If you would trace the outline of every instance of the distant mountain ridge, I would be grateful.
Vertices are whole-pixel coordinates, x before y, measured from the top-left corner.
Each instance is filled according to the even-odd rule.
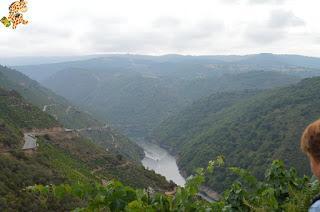
[[[209,66],[218,65],[224,68],[232,66],[240,67],[245,71],[262,68],[270,69],[270,66],[274,66],[291,67],[309,69],[309,70],[319,74],[319,70],[313,70],[316,69],[320,69],[320,58],[303,56],[299,55],[294,55],[262,53],[263,54],[242,55],[214,55],[200,56],[178,55],[149,56],[147,55],[132,55],[128,54],[120,55],[97,55],[78,57],[73,57],[76,59],[65,57],[65,62],[59,62],[57,61],[45,64],[46,61],[40,60],[33,65],[17,66],[13,66],[17,69],[35,80],[42,81],[48,78],[54,74],[62,70],[66,70],[72,68],[81,68],[86,69],[90,68],[95,69],[103,67],[106,71],[117,67],[124,70],[131,66],[130,70],[142,73],[146,71],[155,74],[168,74],[170,75],[179,73],[179,69],[183,68],[185,71],[191,68],[194,70],[196,68],[202,73],[207,74],[212,71],[219,72],[219,70]],[[250,66],[252,67],[241,67],[242,65]],[[232,72],[224,70],[226,71],[223,73],[232,73]],[[136,66],[140,69],[135,70],[134,66]]]
[[[282,86],[298,82],[301,78],[277,72],[255,72],[225,75],[217,77],[203,78],[198,78],[190,80],[186,80],[173,77],[148,77],[144,75],[136,73],[119,75],[117,74],[111,74],[102,70],[95,70],[73,69],[71,70],[59,72],[43,83],[49,88],[98,117],[103,118],[112,122],[114,126],[131,136],[144,136],[149,133],[152,128],[156,127],[159,123],[186,106],[193,101],[215,92],[222,91],[253,89],[263,89]]]
[[[159,56],[137,55],[100,55],[100,57],[83,60],[58,63],[15,67],[20,71],[40,82],[45,86],[68,99],[83,110],[88,111],[96,117],[106,120],[110,120],[117,128],[133,137],[143,137],[161,122],[193,101],[218,91],[225,91],[251,89],[266,89],[295,83],[302,78],[320,76],[320,58],[292,55],[260,54],[239,56],[235,55],[207,56],[169,55]]]

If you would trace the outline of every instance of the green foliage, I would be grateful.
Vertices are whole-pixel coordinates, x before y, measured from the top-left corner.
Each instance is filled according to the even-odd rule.
[[[189,178],[184,188],[178,188],[174,197],[168,197],[159,193],[154,193],[153,189],[136,190],[126,186],[116,181],[110,181],[105,187],[98,184],[90,185],[79,184],[69,185],[62,184],[57,186],[53,185],[46,186],[38,185],[28,188],[34,192],[39,192],[44,196],[52,193],[58,198],[63,198],[67,195],[73,195],[87,202],[87,206],[84,208],[79,208],[75,211],[93,211],[97,210],[116,211],[199,211],[197,210],[203,211],[206,209],[210,208],[210,204],[199,199],[197,195],[199,191],[199,186],[204,182],[206,173],[212,173],[215,167],[223,165],[223,160],[221,156],[217,160],[211,161],[206,169],[199,169],[195,175]]]
[[[45,152],[39,152],[39,154],[31,156],[26,154],[20,150],[13,150],[9,153],[0,153],[0,211],[46,211],[47,209],[56,210],[60,208],[62,210],[67,210],[80,204],[81,201],[79,201],[73,198],[67,198],[64,200],[54,200],[51,195],[45,204],[44,204],[39,196],[29,192],[24,191],[23,189],[30,185],[39,184],[58,184],[66,182],[71,183],[63,175],[63,173],[58,170],[50,166],[51,162]]]
[[[123,158],[119,159],[118,155],[111,152],[106,151],[100,147],[83,137],[74,137],[68,138],[68,134],[65,135],[61,134],[57,137],[49,136],[50,140],[45,143],[44,147],[55,169],[62,170],[67,178],[73,180],[73,181],[90,182],[89,179],[99,179],[99,181],[106,180],[117,179],[127,184],[136,188],[142,188],[151,186],[158,190],[169,188],[169,183],[163,177],[145,169],[142,165]]]
[[[259,181],[247,171],[237,168],[233,168],[230,170],[240,176],[241,180],[233,184],[224,194],[223,200],[227,208],[234,211],[307,211],[311,201],[312,197],[318,193],[320,188],[318,181],[311,185],[308,177],[299,178],[294,168],[286,170],[282,161],[273,161],[272,165],[267,170],[263,181]]]
[[[188,140],[196,133],[197,133],[203,129],[208,127],[208,123],[210,119],[214,114],[218,113],[240,101],[244,101],[249,98],[258,93],[260,91],[252,90],[245,90],[247,91],[233,92],[227,92],[217,93],[205,98],[195,102],[187,107],[181,112],[172,116],[166,120],[161,123],[159,127],[154,130],[152,137],[154,138],[173,153],[177,153],[182,144],[184,144],[184,141]]]
[[[17,89],[22,95],[13,90],[8,91],[0,88],[0,204],[0,211],[6,210],[13,211],[26,211],[68,210],[75,205],[81,205],[82,201],[77,198],[67,198],[55,202],[49,194],[48,200],[44,201],[36,195],[23,191],[25,187],[36,184],[55,184],[76,182],[87,184],[99,183],[109,180],[118,179],[135,188],[143,188],[151,186],[157,190],[169,189],[171,185],[161,176],[144,168],[138,161],[141,155],[133,155],[142,150],[131,144],[132,149],[128,151],[130,141],[123,136],[111,130],[107,133],[109,137],[113,136],[123,150],[118,152],[106,151],[98,145],[74,132],[57,132],[37,137],[38,148],[34,151],[21,151],[24,142],[22,130],[40,129],[61,126],[55,119],[22,98],[23,96],[36,105],[47,104],[53,101],[65,102],[25,76],[15,71],[0,66],[0,85],[8,89]],[[74,127],[95,127],[97,122],[86,113],[81,112],[72,107],[58,107],[47,107],[47,112],[56,116],[61,120],[64,113],[68,113],[64,120]],[[136,161],[132,162],[127,159],[132,155]],[[59,108],[55,112],[51,111]],[[125,153],[123,157],[120,153]]]
[[[144,152],[143,149],[133,142],[126,137],[122,135],[115,130],[109,127],[108,128],[96,129],[86,130],[81,132],[81,136],[82,135],[93,140],[91,141],[99,145],[103,148],[112,153],[122,155],[127,159],[133,161],[135,161],[140,164],[144,156]]]
[[[46,128],[63,124],[63,127],[75,129],[102,127],[102,123],[93,118],[90,114],[81,111],[72,105],[65,99],[56,95],[51,91],[43,87],[38,83],[30,79],[26,76],[14,70],[0,66],[0,86],[10,90],[8,91],[0,89],[0,118],[4,119],[7,125],[6,130],[0,134],[0,141],[6,145],[22,145],[22,138],[17,139],[10,136],[6,136],[5,131],[9,129],[8,124],[14,125],[18,128]],[[93,142],[100,144],[104,149],[108,148],[114,155],[120,154],[131,160],[138,161],[143,157],[143,150],[124,136],[109,127],[106,133],[100,130],[84,131],[82,135],[91,138]],[[41,111],[43,110],[52,115],[52,117]],[[112,136],[114,137],[116,144],[110,142],[113,142]],[[139,171],[145,172],[143,171],[139,166]],[[39,107],[40,108],[33,106],[33,104]]]
[[[206,174],[213,173],[215,168],[223,165],[224,161],[222,157],[218,157],[215,161],[210,161],[206,169],[201,168],[196,171],[196,174],[188,179],[185,187],[179,187],[174,196],[166,196],[160,193],[154,193],[150,189],[144,190],[135,190],[116,181],[110,181],[105,187],[98,184],[90,185],[79,184],[67,185],[68,184],[46,186],[38,185],[28,188],[34,192],[39,193],[46,198],[48,194],[53,194],[57,199],[62,199],[69,195],[78,197],[85,202],[85,207],[75,208],[75,211],[161,211],[241,211],[245,212],[254,211],[286,211],[290,212],[295,211],[307,211],[312,197],[319,191],[320,187],[317,181],[311,184],[309,178],[305,177],[302,178],[298,177],[294,169],[286,170],[282,161],[273,161],[272,165],[266,170],[266,174],[263,181],[259,181],[246,170],[233,167],[229,169],[238,175],[239,179],[230,186],[224,193],[219,201],[210,203],[205,201],[198,197],[199,187],[204,183]]]
[[[13,125],[6,122],[0,118],[0,152],[3,151],[9,151],[7,150],[18,148],[22,146],[22,133],[16,128]]]
[[[227,165],[249,169],[259,179],[264,178],[264,171],[272,160],[279,159],[283,160],[285,164],[296,168],[300,176],[310,173],[307,158],[300,152],[299,145],[301,134],[307,125],[320,117],[320,77],[303,80],[299,83],[289,87],[269,90],[255,93],[249,92],[224,93],[216,94],[195,103],[184,111],[164,122],[161,128],[155,133],[155,137],[164,146],[178,155],[178,166],[189,175],[196,167],[203,166],[212,158],[222,154],[227,156]],[[235,175],[228,172],[225,168],[217,169],[217,174],[208,177],[207,185],[221,192],[234,181]]]
[[[36,153],[30,155],[26,154],[18,148],[5,153],[0,152],[0,211],[5,208],[13,210],[23,210],[27,209],[35,211],[58,208],[64,208],[67,210],[76,205],[81,205],[83,201],[76,197],[66,197],[65,202],[63,198],[57,201],[52,199],[52,195],[47,196],[47,200],[43,200],[39,199],[37,195],[22,191],[26,187],[36,184],[41,184],[45,185],[67,183],[69,184],[78,182],[87,186],[115,179],[118,179],[135,188],[144,188],[150,186],[158,190],[170,189],[170,186],[163,177],[154,173],[144,169],[142,166],[135,163],[130,163],[126,160],[119,161],[115,155],[106,153],[103,149],[99,148],[86,139],[80,137],[62,138],[63,134],[60,134],[61,140],[48,137],[52,140],[46,140],[42,138],[38,139],[39,146]],[[25,205],[28,200],[35,203],[28,206]],[[38,202],[42,200],[42,205]]]
[[[82,128],[96,126],[103,126],[100,122],[93,118],[88,114],[81,111],[76,108],[69,102],[65,99],[57,95],[51,91],[41,86],[40,84],[15,70],[0,66],[0,87],[4,88],[8,90],[13,90],[17,92],[27,101],[38,107],[41,110],[43,110],[45,105],[48,105],[46,112],[56,118],[62,124],[68,128]]]
[[[82,201],[77,198],[67,197],[65,199],[56,201],[49,195],[46,201],[42,201],[37,195],[23,191],[25,187],[36,184],[55,184],[77,182],[85,184],[99,183],[103,180],[119,179],[131,186],[143,188],[143,187],[152,186],[157,189],[164,189],[170,186],[163,177],[145,169],[140,164],[134,163],[124,159],[119,160],[116,153],[107,152],[90,141],[74,133],[60,132],[36,138],[39,146],[35,152],[28,154],[21,150],[24,141],[21,128],[46,128],[55,126],[59,126],[56,120],[29,103],[22,99],[20,95],[13,91],[6,91],[0,88],[0,197],[0,210],[19,211],[26,210],[30,211],[63,210],[68,210],[76,205],[81,205]]]
[[[13,91],[7,91],[0,88],[0,117],[7,122],[15,125],[19,128],[48,128],[58,126],[60,125],[54,118],[46,114],[41,111],[36,107],[25,101],[17,92]]]
[[[23,143],[23,135],[20,129],[42,128],[46,128],[55,127],[60,125],[54,118],[49,115],[44,113],[34,106],[24,100],[17,92],[13,91],[8,91],[0,88],[0,152],[5,152],[14,149],[18,149],[22,147]]]
[[[97,117],[109,120],[119,129],[127,134],[131,137],[143,137],[147,135],[163,121],[170,116],[178,112],[192,102],[216,92],[229,91],[239,91],[249,89],[261,89],[272,88],[287,85],[298,82],[300,78],[279,72],[273,71],[251,71],[254,70],[262,70],[259,68],[213,66],[211,61],[206,60],[197,62],[193,61],[165,62],[156,62],[149,59],[139,60],[123,58],[100,58],[94,60],[60,64],[38,66],[30,68],[28,72],[37,79],[39,71],[54,69],[55,74],[43,81],[43,84],[58,94],[63,96],[69,100],[91,112]],[[25,68],[20,67],[21,71]]]

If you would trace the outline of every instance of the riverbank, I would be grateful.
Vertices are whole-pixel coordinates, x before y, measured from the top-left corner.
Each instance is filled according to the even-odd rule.
[[[176,160],[169,152],[159,146],[155,144],[144,141],[140,141],[136,143],[144,149],[145,155],[144,159],[142,160],[142,164],[148,169],[153,170],[157,173],[163,175],[168,181],[172,181],[178,185],[180,186],[184,186],[186,182],[184,178],[181,174],[177,165]]]
[[[144,149],[145,155],[144,159],[142,160],[142,164],[148,169],[153,170],[157,173],[165,176],[168,181],[172,181],[180,186],[184,186],[186,182],[184,176],[180,171],[177,165],[177,159],[173,156],[165,149],[156,144],[140,140],[137,144]],[[219,198],[219,194],[207,187],[203,186],[200,189],[199,196],[208,201],[209,202],[217,201]]]

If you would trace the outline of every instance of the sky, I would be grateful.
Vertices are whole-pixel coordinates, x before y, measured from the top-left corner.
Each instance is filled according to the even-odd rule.
[[[29,10],[23,16],[31,22],[27,25],[20,25],[16,31],[0,25],[0,57],[33,56],[58,56],[109,53],[122,53],[160,55],[165,54],[209,55],[234,54],[249,54],[265,52],[283,54],[299,54],[320,57],[320,0],[314,0],[53,0],[28,0]],[[8,6],[13,0],[0,0],[0,17],[8,14]]]

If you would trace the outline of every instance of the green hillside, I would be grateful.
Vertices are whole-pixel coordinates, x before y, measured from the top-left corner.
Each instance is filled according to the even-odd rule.
[[[220,99],[215,96],[197,102],[191,107],[177,116],[165,122],[156,134],[161,144],[178,151],[179,163],[180,168],[190,175],[196,167],[203,166],[211,159],[219,155],[224,155],[227,159],[226,161],[228,165],[247,168],[259,177],[263,177],[263,171],[268,163],[275,159],[280,159],[284,160],[286,164],[297,168],[299,174],[309,174],[309,168],[306,157],[299,151],[299,140],[302,132],[306,125],[320,117],[320,95],[319,91],[320,87],[320,78],[311,78],[302,81],[296,85],[285,88],[275,89],[268,91],[264,91],[250,97],[234,97],[238,94],[228,94]],[[221,169],[214,176],[210,176],[208,183],[212,188],[220,191],[234,179],[225,173],[225,169]],[[172,135],[179,135],[175,137]]]
[[[25,101],[17,92],[13,91],[8,91],[4,89],[0,88],[0,151],[8,150],[12,148],[21,148],[23,144],[22,137],[22,133],[19,129],[44,128],[49,128],[54,127],[61,126],[54,118],[46,114],[41,111],[36,107]]]
[[[35,153],[31,155],[25,153],[18,149],[12,149],[8,152],[4,153],[0,152],[0,165],[1,169],[0,176],[1,181],[0,186],[0,210],[8,209],[17,210],[29,210],[62,209],[74,205],[82,205],[75,199],[69,199],[68,201],[56,202],[50,200],[44,203],[35,195],[23,191],[26,187],[38,184],[58,184],[65,183],[74,184],[78,182],[86,184],[106,182],[116,179],[121,181],[136,188],[145,188],[150,186],[158,190],[169,190],[170,186],[163,177],[146,170],[141,166],[106,152],[99,148],[89,141],[80,137],[72,137],[68,139],[69,135],[64,136],[60,134],[58,138],[54,136],[48,136],[38,139],[39,147]]]
[[[24,100],[17,92],[0,89],[0,166],[1,170],[0,175],[0,210],[11,210],[16,211],[27,210],[31,211],[58,210],[68,210],[69,207],[73,207],[81,205],[81,201],[77,199],[71,198],[60,201],[51,200],[44,202],[35,195],[25,191],[24,188],[37,184],[47,184],[68,183],[73,184],[79,182],[87,184],[108,182],[113,179],[118,179],[127,184],[137,188],[145,188],[150,186],[157,190],[167,190],[171,187],[165,178],[143,168],[141,164],[129,160],[120,154],[105,150],[91,141],[75,132],[61,132],[57,131],[49,132],[46,135],[38,137],[37,142],[39,146],[34,153],[22,151],[24,141],[22,129],[40,129],[61,126],[55,119]]]
[[[244,101],[249,98],[258,93],[258,90],[244,90],[246,91],[232,92],[220,92],[199,100],[187,107],[182,111],[169,118],[160,124],[160,126],[154,130],[150,139],[156,139],[164,147],[174,154],[178,153],[179,147],[191,138],[196,133],[200,131],[205,128],[209,127],[207,122],[203,121],[210,118],[209,117],[231,106],[240,101]]]
[[[166,182],[165,178],[147,170],[141,165],[127,159],[121,155],[108,151],[95,144],[91,141],[74,133],[66,133],[62,134],[54,134],[44,137],[45,143],[48,148],[44,151],[50,151],[49,155],[56,169],[63,171],[65,177],[72,180],[72,182],[76,182],[79,178],[85,182],[89,182],[95,179],[100,183],[103,179],[107,182],[113,179],[117,179],[127,184],[137,188],[145,188],[150,186],[158,190],[169,188],[169,183]]]
[[[115,130],[109,127],[105,128],[95,129],[80,131],[81,135],[90,139],[95,143],[99,145],[106,150],[115,154],[119,154],[132,161],[135,161],[140,164],[144,156],[144,151],[137,145],[131,141],[125,136],[119,133]]]
[[[6,67],[0,66],[0,87],[10,90],[15,90],[27,100],[39,108],[39,109],[44,110],[46,105],[46,111],[54,117],[61,123],[66,127],[71,128],[82,128],[92,126],[98,126],[102,125],[100,122],[94,119],[88,114],[81,111],[74,106],[65,99],[55,94],[51,91],[45,88],[35,81],[32,80],[26,76],[12,69]]]
[[[277,71],[257,71],[253,71],[235,74],[226,74],[219,77],[201,78],[185,83],[180,89],[183,94],[193,100],[197,100],[202,97],[207,97],[212,94],[217,92],[236,91],[260,89],[267,89],[279,87],[282,87],[299,82],[302,79],[299,77],[290,75],[289,73],[284,73]]]
[[[122,131],[133,137],[136,136],[138,137],[146,134],[166,117],[185,105],[188,101],[178,94],[177,89],[173,86],[176,84],[175,80],[170,80],[166,78],[156,78],[141,76],[140,74],[114,75],[104,71],[96,70],[82,70],[77,69],[60,72],[48,80],[44,84],[49,88],[68,99],[74,103],[91,112],[97,117],[101,117],[112,122],[113,125]]]
[[[163,72],[168,70],[161,69],[160,76],[158,76],[152,72],[148,74],[125,70],[109,69],[98,68],[94,67],[89,69],[72,68],[58,72],[42,83],[58,94],[63,96],[82,108],[91,112],[97,117],[103,118],[111,121],[114,126],[131,137],[144,137],[168,117],[176,113],[192,102],[215,92],[240,90],[251,89],[264,89],[284,86],[298,82],[301,78],[279,72],[271,71],[255,71],[236,74],[227,74],[222,76],[200,77],[181,77],[176,76],[172,73],[168,76]],[[197,70],[193,68],[190,72],[195,71]]]
[[[20,94],[15,91],[8,91],[0,88],[0,115],[2,119],[9,123],[15,124],[18,128],[48,128],[56,126],[61,126],[52,116],[49,116],[41,111],[40,109],[25,101],[20,95]]]
[[[39,116],[43,116],[43,113],[40,113],[40,110],[52,115],[51,120],[46,123],[39,123],[41,127],[39,128],[44,128],[53,121],[61,123],[64,127],[74,129],[83,129],[95,127],[102,127],[103,124],[88,113],[80,110],[65,99],[57,95],[51,91],[45,88],[35,81],[34,81],[17,71],[0,66],[0,87],[19,92],[29,103],[25,103],[25,105],[31,105],[31,103],[39,108],[35,117],[30,117],[25,120],[35,122]],[[126,155],[130,158],[135,160],[143,155],[143,150],[123,136],[118,133],[118,139],[117,141],[121,147],[120,153]],[[97,142],[100,142],[101,139],[108,144],[108,138],[115,132],[105,132],[103,136],[107,138],[99,137]],[[28,116],[28,113],[18,113],[18,111],[14,111],[15,116],[14,119],[18,122],[21,117]],[[9,106],[3,103],[2,107],[7,107]],[[106,120],[104,117],[99,120]],[[36,108],[29,106],[34,110]],[[57,121],[52,119],[53,116]]]

